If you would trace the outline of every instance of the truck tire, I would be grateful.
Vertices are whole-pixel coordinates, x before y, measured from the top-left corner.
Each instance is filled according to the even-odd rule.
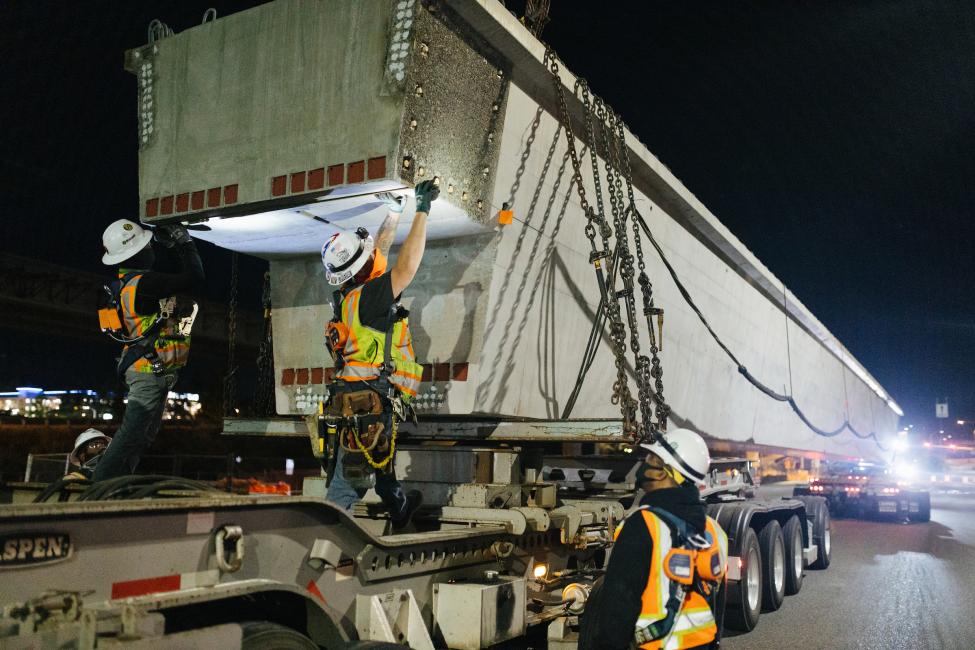
[[[737,584],[729,583],[725,622],[728,628],[743,632],[749,632],[757,625],[762,607],[762,563],[758,537],[753,529],[747,528],[742,539],[739,551],[739,557],[742,562],[742,575]]]
[[[824,500],[812,498],[806,501],[807,517],[813,522],[813,540],[817,548],[817,559],[809,568],[820,570],[827,569],[831,561],[831,520],[829,511]]]
[[[786,567],[786,577],[785,594],[790,595],[797,594],[801,589],[804,572],[804,555],[802,525],[798,516],[793,515],[786,523],[782,530],[785,549]]]
[[[918,495],[918,512],[914,514],[909,515],[909,520],[916,522],[930,522],[930,516],[931,507],[930,500],[930,493],[925,492]]]
[[[786,585],[786,557],[783,537],[781,527],[777,520],[770,520],[762,529],[758,536],[762,557],[762,605],[764,611],[775,611],[780,608],[784,600]]]
[[[241,650],[318,650],[319,646],[306,636],[288,627],[267,621],[251,621],[241,623],[243,634]]]

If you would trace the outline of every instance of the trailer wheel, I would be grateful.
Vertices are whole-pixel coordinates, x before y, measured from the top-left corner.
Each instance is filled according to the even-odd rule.
[[[762,603],[764,611],[775,611],[780,608],[784,599],[786,586],[786,558],[785,549],[781,527],[777,520],[771,520],[762,529],[758,536],[762,557]]]
[[[831,520],[829,511],[824,501],[816,499],[810,499],[806,502],[807,514],[813,523],[813,540],[817,547],[817,558],[810,568],[815,569],[827,569],[831,561]]]
[[[726,623],[729,628],[747,633],[756,627],[761,612],[762,602],[762,563],[758,537],[753,529],[747,527],[741,542],[739,554],[742,563],[741,578],[737,584],[729,584],[728,599],[728,607],[726,613]]]
[[[802,525],[798,516],[794,514],[786,523],[782,530],[785,549],[786,567],[786,585],[785,594],[790,595],[797,594],[801,589],[804,572],[804,549],[802,531]]]
[[[241,650],[318,650],[319,646],[306,636],[291,628],[267,621],[252,621],[240,623],[243,633]]]
[[[930,501],[930,493],[925,493],[918,494],[918,512],[909,515],[909,520],[917,522],[929,522],[931,506]]]

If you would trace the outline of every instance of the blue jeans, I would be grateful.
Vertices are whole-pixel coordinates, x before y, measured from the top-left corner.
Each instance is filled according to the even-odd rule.
[[[140,372],[130,369],[125,372],[125,380],[129,388],[127,404],[122,423],[95,468],[93,480],[97,482],[124,475],[134,473],[142,455],[152,444],[158,432],[169,391],[175,385],[177,378],[177,371],[169,371],[162,375]]]
[[[339,447],[335,471],[335,475],[332,479],[325,498],[346,510],[350,510],[354,503],[362,499],[368,489],[368,486],[350,482],[345,476],[343,470],[343,458],[346,452]],[[406,498],[402,488],[393,471],[384,471],[374,470],[376,492],[394,517],[402,513],[407,504]]]

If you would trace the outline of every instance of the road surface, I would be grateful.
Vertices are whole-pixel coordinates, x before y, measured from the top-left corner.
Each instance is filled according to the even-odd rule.
[[[907,524],[874,521],[834,520],[832,564],[827,571],[807,571],[801,593],[787,597],[778,612],[763,613],[754,631],[723,640],[722,647],[731,650],[754,650],[790,648],[950,650],[971,650],[975,645],[975,494],[933,493],[931,523]]]

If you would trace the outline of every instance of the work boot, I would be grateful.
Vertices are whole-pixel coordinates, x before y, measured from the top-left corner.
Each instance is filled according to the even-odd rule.
[[[421,505],[423,500],[422,495],[418,490],[410,490],[406,495],[406,502],[400,514],[391,518],[391,522],[393,530],[400,530],[406,527],[410,524],[415,513]]]

